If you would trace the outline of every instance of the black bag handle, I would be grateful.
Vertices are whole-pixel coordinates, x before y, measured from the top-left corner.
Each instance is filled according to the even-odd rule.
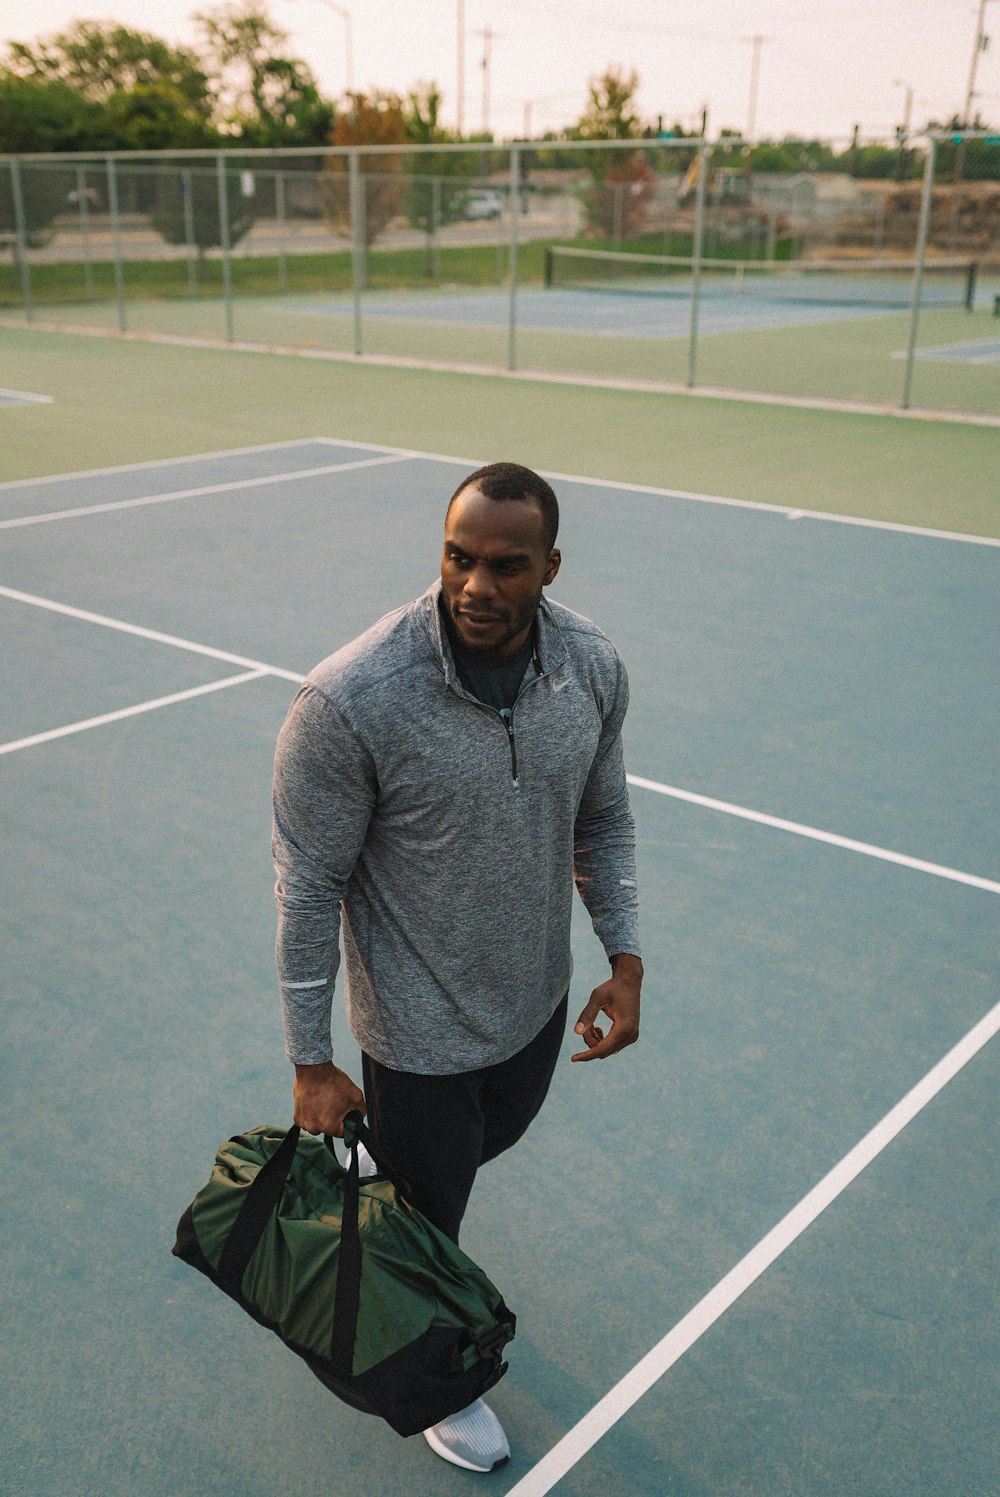
[[[273,1154],[267,1159],[249,1188],[220,1256],[216,1274],[231,1289],[238,1292],[250,1260],[268,1223],[279,1206],[302,1131],[294,1124]],[[360,1301],[361,1245],[358,1221],[360,1188],[357,1149],[352,1146],[346,1178],[340,1249],[335,1294],[330,1359],[339,1373],[349,1379],[353,1374],[353,1358]],[[361,1115],[353,1112],[346,1121],[361,1125]],[[331,1139],[327,1136],[326,1143],[336,1158]]]

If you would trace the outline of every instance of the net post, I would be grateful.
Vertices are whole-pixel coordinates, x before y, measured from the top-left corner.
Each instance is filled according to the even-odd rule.
[[[108,190],[108,204],[111,217],[114,260],[114,274],[119,325],[119,330],[123,332],[127,331],[127,322],[121,240],[121,233],[116,164],[113,156],[106,156],[106,170]]]
[[[693,254],[687,387],[694,388],[696,381],[697,337],[706,194],[706,180],[710,147],[707,142],[702,142],[699,151],[699,164],[696,201],[696,218]]]
[[[508,370],[514,371],[517,367],[516,354],[518,267],[518,236],[521,180],[520,163],[520,150],[512,145],[510,159],[509,213],[510,217],[509,268]]]
[[[231,343],[234,339],[232,282],[226,175],[225,155],[220,151],[216,158],[218,201],[223,268],[223,282],[227,341]]]
[[[968,266],[965,293],[964,304],[966,312],[972,312],[974,307],[978,273],[978,261],[971,261]]]
[[[901,405],[904,410],[910,407],[914,358],[929,224],[936,156],[936,140],[930,135],[922,190],[916,260],[911,291],[910,320]]]
[[[354,333],[354,352],[357,357],[362,355],[362,328],[361,295],[364,273],[364,224],[363,185],[361,181],[357,148],[351,148],[348,161],[349,175],[352,249],[352,290]]]
[[[15,251],[26,321],[33,321],[33,302],[30,271],[27,255],[27,232],[19,162],[17,156],[10,156],[10,167],[15,226]]]
[[[554,258],[552,246],[546,246],[544,253],[544,284],[546,288],[551,288],[553,284],[553,272]]]

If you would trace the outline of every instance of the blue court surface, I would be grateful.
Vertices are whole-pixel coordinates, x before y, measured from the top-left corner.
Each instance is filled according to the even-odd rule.
[[[552,595],[599,621],[623,651],[633,685],[626,743],[637,828],[647,983],[640,1044],[603,1066],[561,1064],[547,1106],[521,1145],[482,1171],[462,1236],[520,1317],[508,1375],[490,1396],[514,1447],[508,1468],[475,1478],[337,1402],[281,1344],[169,1253],[178,1216],[205,1179],[218,1141],[258,1123],[291,1121],[274,978],[269,776],[275,737],[302,673],[436,577],[445,501],[478,458],[429,455],[320,439],[0,486],[4,891],[0,905],[6,1002],[3,1089],[6,1187],[3,1460],[11,1497],[261,1497],[457,1493],[485,1481],[496,1494],[622,1497],[994,1497],[997,1490],[997,938],[1000,884],[996,811],[998,541],[550,474],[561,501],[563,566]],[[575,928],[574,1016],[607,968],[583,917]],[[335,1005],[337,1056],[357,1074],[357,1050]]]
[[[657,339],[684,337],[689,333],[691,315],[688,294],[659,297],[616,292],[525,289],[517,291],[517,325],[526,329]],[[885,315],[898,309],[860,305],[842,306],[802,302],[770,302],[734,296],[706,296],[699,305],[699,330],[706,333],[800,326]],[[462,292],[457,290],[408,296],[374,293],[364,295],[364,316],[439,324],[507,328],[510,316],[509,292]],[[311,317],[351,316],[351,300],[334,296],[272,303],[270,310]]]
[[[975,364],[987,364],[1000,363],[1000,338],[984,339],[920,349],[917,356],[921,358],[951,362],[967,362]]]

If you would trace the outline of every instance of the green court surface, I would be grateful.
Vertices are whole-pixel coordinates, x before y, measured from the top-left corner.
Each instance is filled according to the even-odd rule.
[[[728,304],[707,302],[701,314],[695,371],[699,385],[805,399],[900,404],[910,316],[897,308],[873,316],[870,308],[750,306],[730,313]],[[612,306],[595,330],[588,293],[526,289],[520,294],[516,354],[519,369],[595,379],[613,378],[685,385],[689,377],[688,310],[684,303],[623,296],[610,299]],[[405,295],[374,292],[364,297],[361,342],[365,355],[501,368],[508,364],[509,295],[498,288],[482,291],[458,289]],[[943,346],[980,343],[995,334],[997,325],[986,299],[973,311],[934,308],[921,313],[911,396],[912,406],[1000,417],[1000,382],[995,365],[921,358],[919,353]],[[356,349],[353,304],[347,296],[299,297],[240,296],[233,303],[232,336],[237,341],[348,354]],[[156,336],[225,339],[227,331],[226,311],[220,298],[130,300],[125,311],[128,329]],[[41,306],[37,316],[75,326],[118,329],[118,310],[112,301]]]
[[[7,994],[3,1083],[6,1186],[3,1460],[11,1497],[321,1497],[357,1491],[430,1497],[478,1482],[515,1497],[994,1497],[999,1456],[995,1422],[997,912],[997,430],[984,427],[586,389],[2,329],[6,383],[53,401],[4,409],[0,502],[0,754],[6,851],[0,921]],[[553,596],[598,620],[623,651],[633,686],[626,745],[637,828],[647,983],[641,1043],[605,1067],[561,1065],[548,1103],[523,1143],[482,1172],[463,1236],[520,1317],[509,1374],[490,1397],[511,1435],[513,1461],[490,1479],[469,1476],[334,1401],[300,1362],[169,1253],[177,1217],[201,1183],[221,1137],[290,1115],[275,988],[269,782],[274,740],[301,673],[435,577],[444,504],[465,470],[501,455],[556,474],[564,563]],[[576,1004],[606,971],[581,909],[574,935]],[[335,1004],[334,1045],[350,1070],[357,1051]]]
[[[52,404],[11,409],[4,414],[1,476],[13,479],[326,433],[476,459],[512,453],[536,468],[993,536],[1000,535],[1000,501],[996,479],[1000,455],[1000,428],[617,390],[353,364],[233,351],[72,336],[0,327],[5,383],[51,397]]]

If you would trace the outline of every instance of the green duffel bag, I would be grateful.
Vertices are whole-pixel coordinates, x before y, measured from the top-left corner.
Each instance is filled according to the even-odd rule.
[[[303,1359],[328,1389],[353,1407],[382,1417],[402,1436],[414,1434],[468,1406],[508,1370],[500,1354],[514,1335],[516,1321],[497,1289],[474,1262],[407,1202],[404,1183],[391,1173],[358,1113],[344,1125],[350,1168],[339,1162],[331,1141],[265,1125],[220,1145],[210,1180],[181,1217],[173,1253],[205,1275]],[[380,1169],[378,1176],[360,1181],[356,1144],[363,1141]]]

